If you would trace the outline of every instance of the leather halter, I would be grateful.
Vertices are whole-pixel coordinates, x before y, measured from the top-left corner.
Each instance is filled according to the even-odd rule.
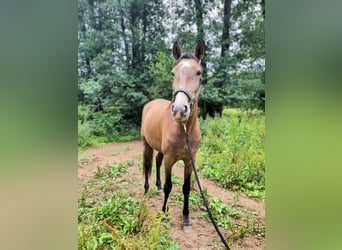
[[[192,105],[196,102],[198,95],[193,95],[187,90],[183,88],[179,88],[174,91],[173,92],[173,98],[172,102],[176,101],[175,100],[176,95],[181,92],[185,94],[188,98],[190,101],[190,116],[192,115],[193,111],[193,106],[195,105]]]
[[[180,92],[184,93],[189,99],[191,102],[192,103],[196,100],[196,96],[192,96],[190,92],[187,90],[183,88],[179,88],[173,92],[173,100],[175,99],[176,95]]]

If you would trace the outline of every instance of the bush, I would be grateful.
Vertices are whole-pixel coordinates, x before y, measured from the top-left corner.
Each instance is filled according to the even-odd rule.
[[[203,136],[202,142],[198,154],[197,161],[199,169],[205,177],[217,181],[224,187],[236,190],[241,190],[252,196],[257,196],[263,198],[265,193],[265,154],[264,150],[265,130],[265,118],[262,112],[254,111],[224,110],[222,118],[210,118],[201,122],[201,129]]]
[[[95,146],[101,143],[105,143],[117,141],[128,141],[140,137],[139,129],[133,125],[129,124],[122,119],[122,116],[115,107],[109,109],[109,108],[102,112],[94,112],[92,106],[80,105],[78,107],[78,146],[82,148]]]

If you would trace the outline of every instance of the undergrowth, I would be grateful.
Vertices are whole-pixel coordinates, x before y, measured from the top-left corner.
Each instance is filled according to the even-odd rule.
[[[156,216],[149,213],[146,204],[146,198],[142,198],[142,201],[137,201],[130,197],[130,194],[125,191],[125,187],[120,183],[114,186],[113,179],[119,179],[122,172],[126,172],[129,164],[115,164],[99,170],[97,174],[85,185],[82,192],[79,196],[78,205],[78,250],[104,249],[178,249],[178,244],[170,240],[170,225],[164,222],[165,215],[161,213]]]
[[[201,121],[202,142],[197,157],[197,165],[203,176],[212,180],[218,181],[223,187],[235,190],[240,190],[253,197],[265,198],[265,153],[264,149],[265,133],[265,117],[263,113],[255,111],[224,110],[222,117],[210,118]]]
[[[104,201],[97,206],[88,208],[84,207],[79,208],[78,213],[78,249],[167,249],[178,249],[177,244],[169,240],[170,234],[169,226],[165,226],[162,222],[162,216],[156,217],[148,213],[145,198],[140,203],[129,197],[129,195],[123,191],[114,194],[111,199]]]
[[[140,138],[140,132],[138,127],[134,125],[128,123],[122,119],[122,115],[118,114],[115,109],[109,109],[102,112],[97,112],[93,111],[93,107],[84,105],[78,105],[78,147],[82,149],[92,147],[106,143],[113,142],[131,141],[131,140]]]

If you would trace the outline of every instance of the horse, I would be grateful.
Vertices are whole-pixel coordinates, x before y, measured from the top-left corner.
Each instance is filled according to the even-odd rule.
[[[192,169],[191,162],[186,143],[184,125],[190,138],[191,151],[194,161],[201,141],[201,137],[199,123],[197,116],[198,104],[198,99],[203,70],[201,65],[201,61],[204,56],[204,44],[200,40],[195,47],[194,53],[182,53],[182,50],[176,41],[173,45],[173,56],[175,60],[175,64],[172,69],[173,83],[172,81],[173,95],[172,101],[161,99],[156,99],[149,102],[144,106],[142,114],[141,132],[141,136],[143,143],[143,174],[145,178],[144,189],[144,195],[149,191],[149,178],[151,174],[153,154],[153,150],[158,151],[156,158],[156,185],[159,193],[161,191],[160,168],[164,159],[165,178],[164,190],[164,201],[162,209],[164,213],[168,210],[167,205],[168,198],[172,188],[171,174],[173,165],[181,159],[184,163],[184,183],[182,187],[182,191],[184,196],[183,213],[183,228],[184,232],[191,232],[191,222],[189,218],[189,199]]]

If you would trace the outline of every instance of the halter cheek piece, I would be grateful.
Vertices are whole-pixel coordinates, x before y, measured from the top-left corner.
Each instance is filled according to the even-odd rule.
[[[193,109],[193,105],[196,100],[196,97],[198,96],[193,96],[189,91],[183,88],[180,88],[174,91],[173,92],[173,102],[175,99],[176,95],[180,92],[184,93],[188,98],[190,101],[190,116],[192,113]]]

